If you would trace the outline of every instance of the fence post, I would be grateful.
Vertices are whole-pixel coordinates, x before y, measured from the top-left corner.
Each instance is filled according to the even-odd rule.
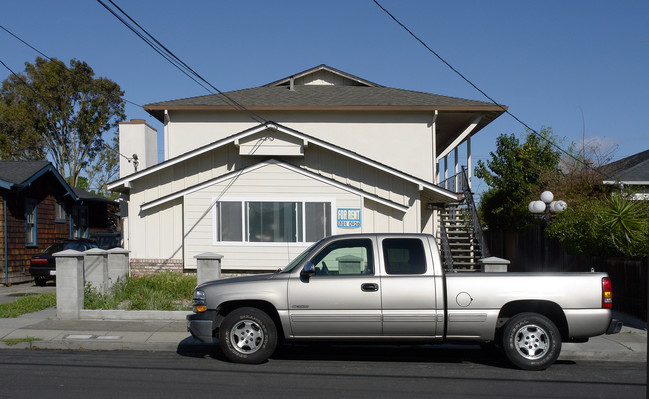
[[[199,285],[205,282],[218,279],[221,277],[221,260],[223,257],[223,255],[208,252],[194,256],[197,260],[197,284]]]
[[[83,306],[84,296],[83,266],[84,260],[83,253],[73,250],[67,250],[53,254],[56,264],[56,276],[57,282],[56,286],[57,318],[64,320],[74,320],[79,319],[80,310]]]
[[[98,289],[101,294],[106,294],[108,290],[108,276],[107,255],[107,251],[97,248],[93,248],[84,252],[84,279],[86,284],[90,284],[94,288]]]
[[[108,253],[108,284],[107,288],[110,290],[117,281],[126,279],[129,275],[129,257],[130,251],[122,248],[114,248],[107,251]]]
[[[480,259],[479,262],[481,264],[483,272],[507,272],[508,265],[510,264],[510,261],[508,260],[492,256],[492,257]]]

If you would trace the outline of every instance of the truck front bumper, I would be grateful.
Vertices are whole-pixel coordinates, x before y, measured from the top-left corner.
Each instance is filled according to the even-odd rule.
[[[187,315],[187,329],[193,337],[204,343],[213,343],[214,317],[216,312],[208,310],[208,311],[201,313],[196,313]]]
[[[612,319],[610,323],[606,332],[607,335],[619,333],[620,332],[623,325],[624,324],[620,321],[615,319]]]

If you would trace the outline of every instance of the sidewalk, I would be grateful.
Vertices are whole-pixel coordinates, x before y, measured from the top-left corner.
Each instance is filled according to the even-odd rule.
[[[55,307],[43,311],[24,315],[17,318],[0,318],[0,340],[16,339],[31,339],[31,342],[19,342],[13,345],[0,341],[0,349],[51,349],[74,350],[127,350],[150,351],[198,352],[208,353],[217,350],[216,344],[208,345],[193,339],[186,329],[185,316],[188,312],[167,312],[168,318],[160,318],[160,313],[116,311],[109,313],[108,319],[57,320]],[[592,338],[586,343],[564,343],[559,360],[591,360],[647,362],[647,338],[646,323],[616,315],[615,317],[634,327],[625,326],[619,334],[605,335]],[[20,296],[10,287],[0,287],[0,304],[6,296]],[[97,314],[102,318],[106,314]]]

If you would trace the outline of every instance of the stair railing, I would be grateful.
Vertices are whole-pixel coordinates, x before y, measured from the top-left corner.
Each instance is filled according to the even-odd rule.
[[[453,259],[449,242],[448,236],[446,231],[445,222],[440,215],[440,224],[441,240],[441,244],[444,262],[446,266],[446,270],[451,270],[454,272],[458,271],[454,268]]]
[[[461,178],[462,191],[465,202],[469,211],[473,233],[479,245],[481,253],[481,258],[485,258],[489,257],[489,252],[486,243],[473,197],[468,181],[467,175],[464,167],[462,167]]]

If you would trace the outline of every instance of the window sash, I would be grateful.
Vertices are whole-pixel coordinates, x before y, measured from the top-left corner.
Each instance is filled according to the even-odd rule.
[[[73,238],[88,238],[88,230],[89,214],[87,206],[74,206],[72,210]]]
[[[38,219],[37,214],[37,204],[35,200],[27,199],[25,202],[25,240],[27,246],[33,246],[37,245],[37,223]]]
[[[61,202],[57,201],[55,203],[55,222],[60,223],[65,223],[67,218],[67,214],[65,208],[65,204]]]
[[[331,202],[283,201],[226,201],[217,202],[214,221],[216,225],[215,237],[217,242],[237,242],[282,243],[314,242],[326,236],[331,235],[332,207]]]

